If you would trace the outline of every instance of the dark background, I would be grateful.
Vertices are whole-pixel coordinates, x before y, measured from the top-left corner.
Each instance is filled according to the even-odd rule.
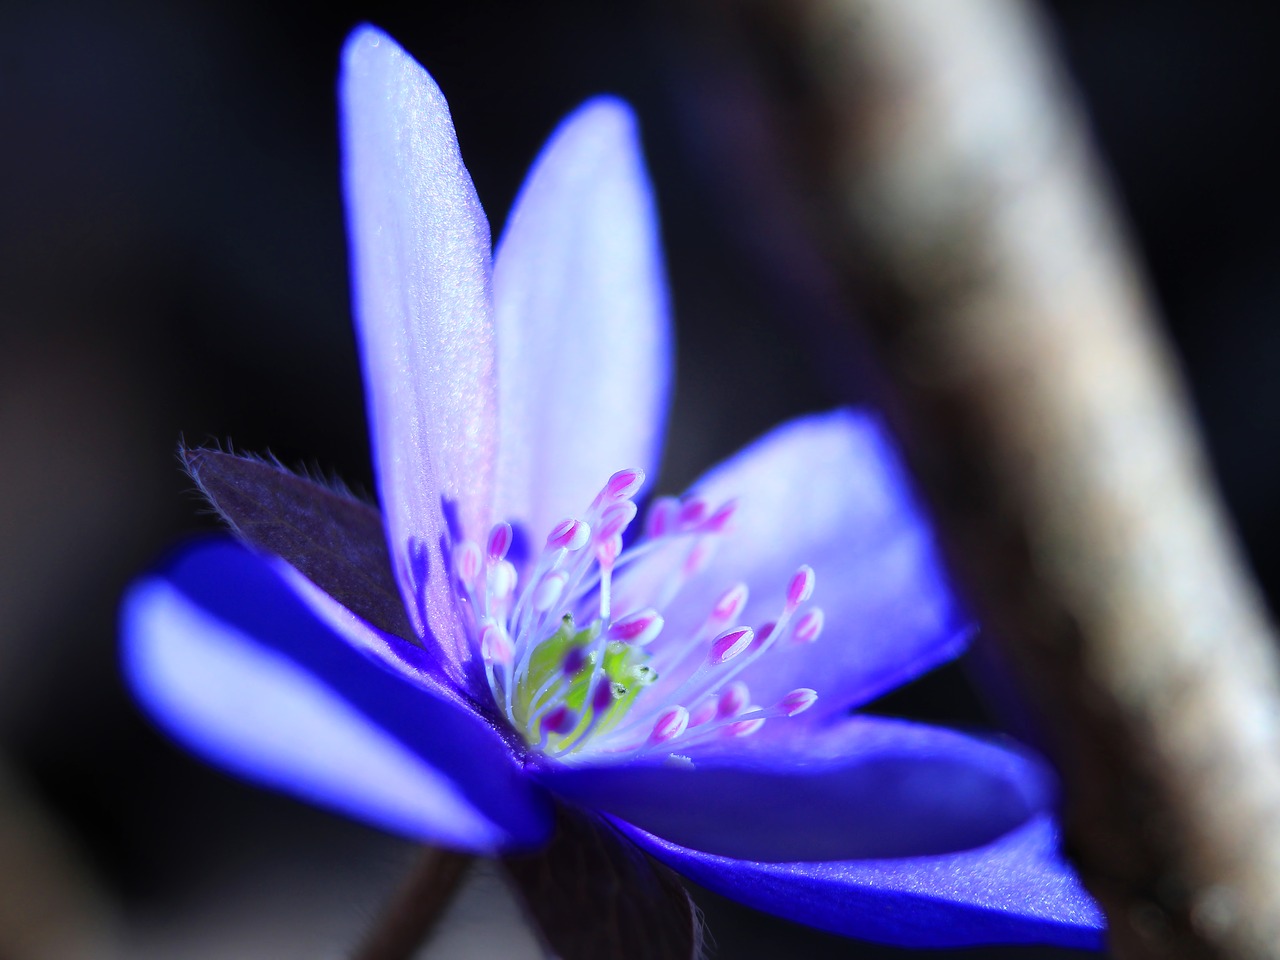
[[[234,3],[183,6],[143,0],[132,3],[0,3],[0,765],[0,815],[17,835],[47,837],[31,862],[53,862],[98,899],[88,930],[104,956],[340,957],[385,897],[410,854],[406,844],[227,778],[160,740],[129,702],[115,667],[114,613],[120,592],[169,543],[211,525],[176,466],[175,441],[218,438],[337,474],[359,489],[372,489],[347,289],[334,92],[338,51],[349,28],[365,19],[386,28],[432,72],[449,99],[466,161],[497,233],[528,162],[559,117],[593,92],[616,91],[637,107],[662,215],[678,330],[677,394],[661,488],[676,492],[705,467],[786,416],[842,402],[859,391],[838,348],[816,342],[803,302],[781,297],[758,243],[745,243],[739,225],[752,219],[753,197],[734,193],[696,85],[716,63],[671,15],[640,4],[492,2],[340,5],[334,13]],[[1048,6],[1188,376],[1227,499],[1272,605],[1280,587],[1280,221],[1273,131],[1280,81],[1277,16],[1256,4],[1058,2]],[[902,952],[823,937],[702,896],[720,956],[900,956]],[[889,711],[967,726],[985,718],[955,667],[884,704]],[[490,878],[464,900],[443,956],[515,922]],[[0,858],[0,896],[35,883],[21,860]]]

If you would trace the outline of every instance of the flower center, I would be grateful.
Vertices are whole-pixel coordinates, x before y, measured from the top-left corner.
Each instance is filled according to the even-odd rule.
[[[790,579],[778,617],[755,628],[738,623],[749,598],[747,584],[734,584],[712,603],[701,626],[680,636],[668,635],[663,615],[689,581],[706,568],[717,545],[730,527],[737,507],[734,500],[715,506],[698,497],[658,499],[651,507],[643,536],[625,550],[622,535],[638,514],[634,498],[645,481],[642,470],[615,472],[593,501],[583,519],[565,519],[551,530],[539,555],[521,573],[507,556],[514,536],[511,525],[502,521],[493,528],[484,547],[466,540],[455,549],[454,563],[465,620],[480,651],[495,704],[526,742],[548,756],[571,760],[605,755],[621,758],[650,753],[673,755],[712,738],[753,735],[771,718],[795,716],[817,700],[815,690],[798,687],[767,708],[753,704],[742,671],[781,644],[802,644],[816,641],[824,623],[820,608],[802,609],[813,593],[814,572],[804,565]]]

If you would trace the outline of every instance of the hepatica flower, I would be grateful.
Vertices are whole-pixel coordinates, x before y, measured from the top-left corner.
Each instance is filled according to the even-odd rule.
[[[388,36],[364,27],[347,42],[341,83],[342,133],[356,313],[382,512],[269,464],[207,450],[184,451],[190,471],[241,537],[191,546],[131,588],[122,613],[125,671],[140,700],[170,733],[210,760],[240,774],[418,840],[484,854],[536,850],[553,836],[556,809],[575,811],[704,886],[764,910],[839,933],[911,946],[1023,941],[1098,946],[1101,916],[1057,855],[1050,776],[1038,761],[1006,745],[851,710],[959,653],[967,636],[893,452],[873,418],[845,410],[785,424],[706,475],[685,497],[643,500],[657,462],[670,379],[667,307],[654,212],[630,111],[612,98],[589,101],[562,124],[534,164],[495,251],[439,89]]]

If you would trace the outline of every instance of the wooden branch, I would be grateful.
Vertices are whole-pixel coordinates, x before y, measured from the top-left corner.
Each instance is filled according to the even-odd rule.
[[[1153,306],[1111,203],[1086,129],[1034,11],[1014,0],[765,0],[718,5],[725,23],[747,32],[759,68],[786,102],[788,147],[805,146],[818,201],[809,212],[868,311],[866,330],[884,378],[885,407],[936,518],[954,575],[1038,710],[1066,782],[1068,844],[1085,881],[1109,915],[1112,948],[1121,957],[1280,957],[1280,735],[1275,644],[1212,485],[1174,361],[1155,324]]]
[[[407,877],[364,940],[352,955],[352,960],[411,960],[428,940],[453,900],[467,871],[474,859],[471,855],[434,847],[422,847]]]

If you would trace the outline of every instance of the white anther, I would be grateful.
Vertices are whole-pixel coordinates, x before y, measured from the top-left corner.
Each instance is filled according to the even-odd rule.
[[[546,613],[553,609],[559,601],[564,591],[568,579],[563,574],[557,573],[544,577],[533,593],[533,608],[539,613]]]
[[[517,573],[513,564],[505,560],[497,560],[491,567],[488,576],[488,584],[491,597],[500,600],[510,596],[514,591],[517,580]]]
[[[491,622],[484,625],[481,634],[481,655],[485,662],[504,666],[512,662],[514,655],[514,647],[505,630],[497,624]]]

